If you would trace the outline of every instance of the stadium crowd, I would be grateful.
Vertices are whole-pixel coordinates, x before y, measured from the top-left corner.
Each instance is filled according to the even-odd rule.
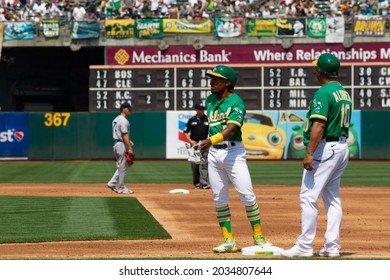
[[[370,15],[387,15],[389,11],[389,0],[320,0],[316,1],[312,0],[204,0],[179,1],[175,0],[0,0],[0,21],[24,21],[28,20],[37,23],[43,18],[58,18],[68,21],[101,21],[107,19],[124,19],[161,18],[180,19],[199,20],[217,17],[234,17],[257,18],[304,16],[308,17],[357,14]]]

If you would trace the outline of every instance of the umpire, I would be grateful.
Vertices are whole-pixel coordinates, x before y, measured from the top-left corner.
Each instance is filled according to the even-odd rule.
[[[203,139],[207,139],[208,135],[209,125],[207,116],[205,114],[205,106],[200,102],[194,105],[197,114],[189,119],[184,130],[184,134],[187,139],[191,144],[193,146]],[[209,189],[210,187],[208,183],[208,149],[203,149],[201,152],[204,159],[201,164],[197,164],[191,161],[192,172],[193,176],[193,184],[196,189]]]

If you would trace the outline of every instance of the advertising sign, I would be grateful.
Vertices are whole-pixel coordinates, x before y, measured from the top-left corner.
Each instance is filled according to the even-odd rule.
[[[281,45],[273,44],[246,45],[244,48],[242,45],[232,45],[218,46],[220,45],[206,46],[202,50],[197,50],[192,46],[171,46],[162,52],[157,46],[150,46],[106,47],[106,65],[127,65],[131,66],[152,65],[192,64],[190,65],[209,64],[243,64],[252,65],[285,64],[298,63],[310,65],[313,60],[317,59],[320,54],[324,52],[329,52],[335,55],[340,59],[341,63],[381,62],[390,60],[390,43],[356,43],[350,48],[346,48],[341,44],[294,44],[286,51]]]
[[[0,159],[19,158],[28,158],[29,150],[29,141],[28,118],[28,113],[0,113]]]

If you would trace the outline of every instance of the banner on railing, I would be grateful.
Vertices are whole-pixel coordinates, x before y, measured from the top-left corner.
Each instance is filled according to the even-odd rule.
[[[301,18],[295,17],[297,18],[277,18],[277,36],[280,37],[302,37],[306,35],[306,18]]]
[[[105,25],[106,37],[109,39],[124,39],[134,37],[135,21],[134,19],[122,19],[118,20],[107,20],[105,21]]]
[[[149,39],[162,38],[163,36],[163,28],[162,23],[163,23],[161,19],[145,19],[141,20],[137,20],[136,22],[135,33],[135,37],[138,38],[145,39]]]
[[[238,37],[242,35],[243,33],[243,29],[244,23],[243,18],[216,18],[214,22],[215,26],[216,37],[222,37],[220,38],[227,37]]]
[[[325,40],[326,43],[344,43],[345,25],[344,17],[342,16],[335,16],[337,17],[327,18],[326,21],[326,27],[327,25]]]
[[[43,31],[43,35],[48,38],[58,38],[60,34],[60,24],[58,19],[43,19],[42,22]]]
[[[276,18],[258,18],[254,19],[248,19],[247,22],[246,31],[247,29],[247,35],[250,37],[267,37],[272,36],[273,38],[276,34]]]
[[[354,32],[356,36],[384,36],[385,34],[385,27],[386,23],[384,17],[379,15],[371,16],[367,16],[359,15],[355,17],[355,19]]]
[[[5,26],[4,27],[4,39],[7,40],[33,40],[34,36],[34,28],[32,22],[26,22],[20,21],[22,22],[4,22]]]
[[[73,21],[71,24],[71,39],[90,39],[99,38],[100,32],[100,24],[97,22],[74,21]]]
[[[315,38],[325,38],[326,34],[326,19],[324,18],[308,18],[308,37]]]
[[[170,33],[211,33],[212,27],[211,28],[212,22],[212,21],[208,19],[206,20],[190,20],[168,19],[163,19],[163,32]]]

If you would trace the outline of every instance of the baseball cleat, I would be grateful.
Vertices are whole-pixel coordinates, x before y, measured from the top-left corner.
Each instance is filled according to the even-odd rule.
[[[272,243],[266,241],[264,236],[260,234],[259,234],[255,236],[253,236],[254,241],[254,245],[257,246],[272,246]]]
[[[338,251],[334,252],[329,252],[324,249],[326,248],[321,249],[321,250],[317,252],[317,255],[321,257],[329,257],[331,258],[336,257],[340,257],[340,253]]]
[[[108,188],[115,192],[117,192],[116,187],[114,186],[107,185]]]
[[[125,188],[127,189],[121,190],[120,189],[116,191],[118,192],[116,193],[121,194],[132,194],[135,192],[133,190],[129,189]]]
[[[288,257],[288,258],[299,257],[312,257],[313,255],[312,249],[311,251],[304,251],[300,249],[297,245],[294,245],[293,247],[287,250],[283,250],[280,252],[281,256]]]
[[[211,250],[216,253],[234,253],[238,251],[238,247],[237,249],[235,240],[232,240],[228,238],[224,238],[224,243],[217,247],[215,247]]]
[[[210,186],[208,185],[201,185],[201,189],[210,189]]]

